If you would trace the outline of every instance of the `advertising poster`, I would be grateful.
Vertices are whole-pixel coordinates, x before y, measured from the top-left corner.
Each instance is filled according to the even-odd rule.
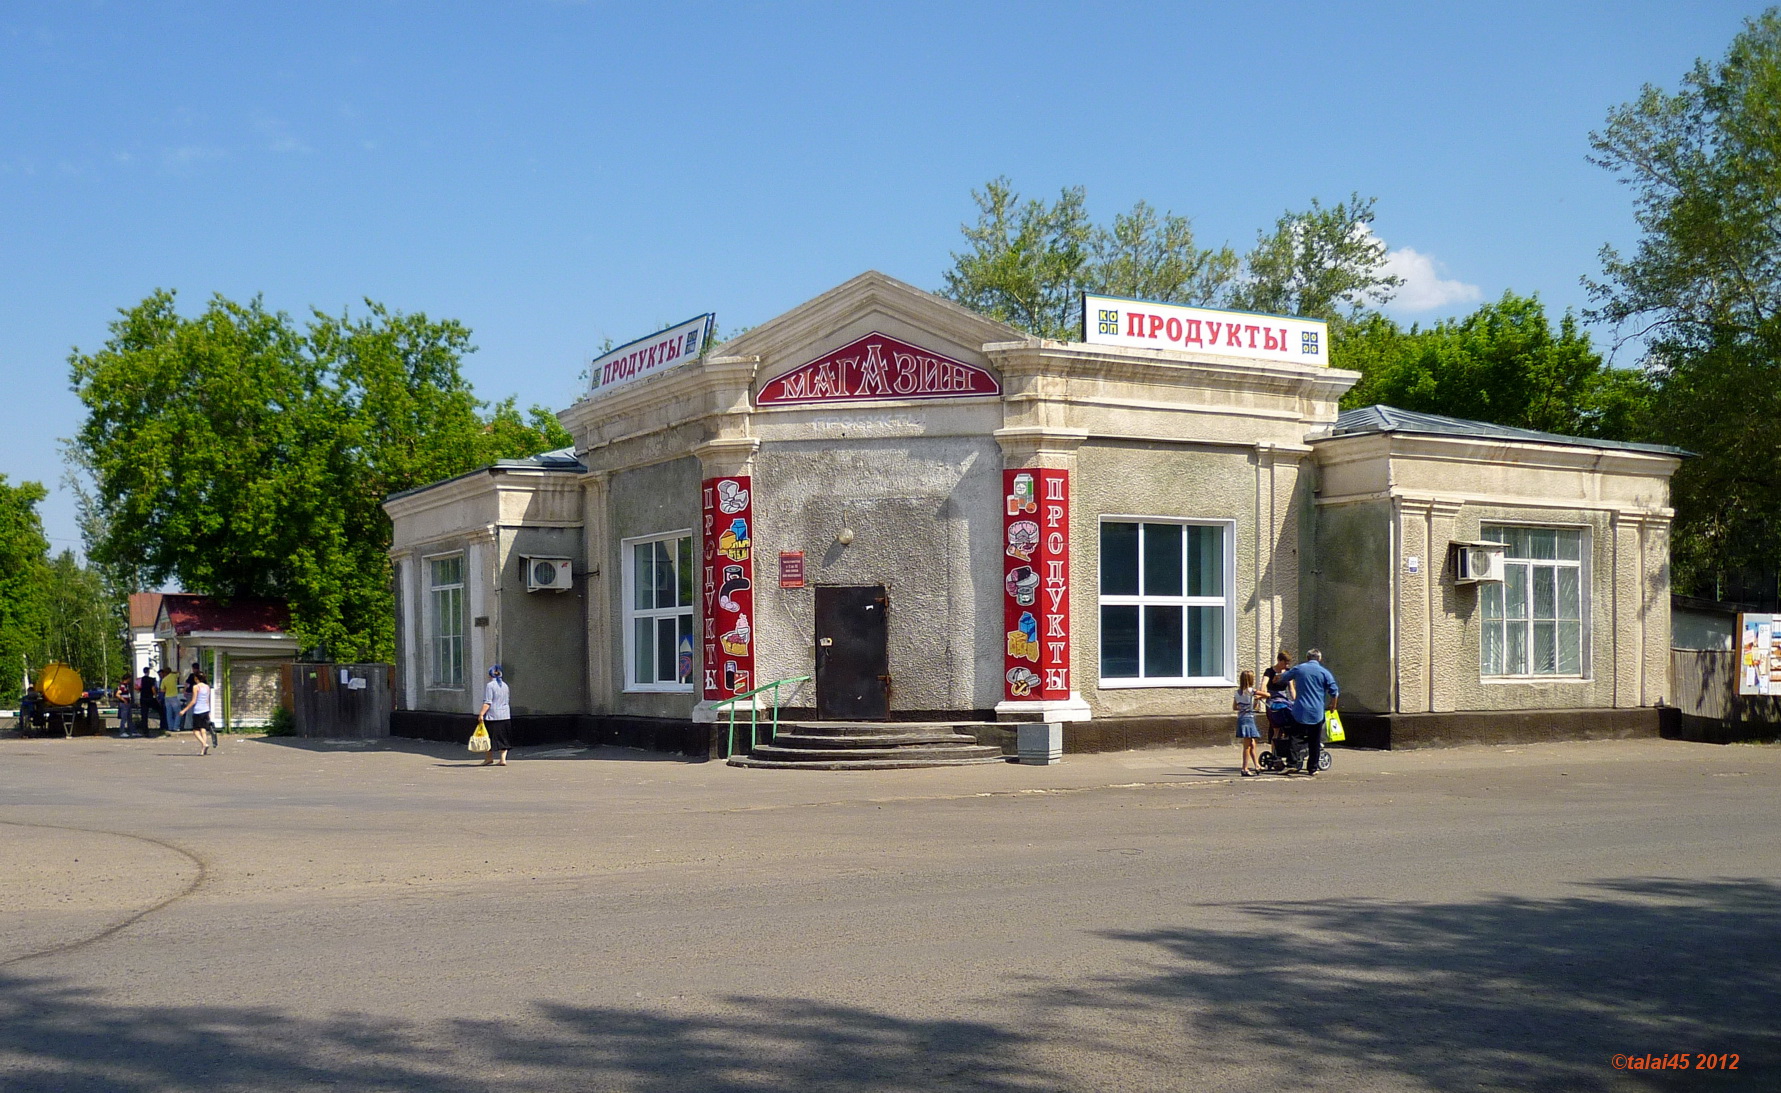
[[[1781,617],[1769,614],[1743,614],[1739,616],[1738,639],[1738,694],[1743,695],[1781,695]]]
[[[1005,513],[1003,537],[1005,646],[1004,678],[1006,700],[1067,700],[1070,696],[1069,526],[1069,473],[1059,469],[1004,470]]]
[[[702,486],[702,592],[703,698],[709,702],[732,698],[755,687],[752,585],[753,577],[751,475],[705,479]]]

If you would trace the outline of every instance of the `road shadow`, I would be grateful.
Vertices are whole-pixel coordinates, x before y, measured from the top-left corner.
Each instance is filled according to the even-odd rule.
[[[1504,1088],[1559,1091],[1622,1089],[1777,1089],[1781,1079],[1781,885],[1765,879],[1685,880],[1641,878],[1591,883],[1577,896],[1543,900],[1501,897],[1450,905],[1358,900],[1250,904],[1236,908],[1254,924],[1221,930],[1178,928],[1102,935],[1159,949],[1174,966],[1150,978],[1105,978],[1039,993],[1047,1006],[1186,1011],[1198,1050],[1224,1055],[1222,1062],[1272,1057],[1302,1077],[1327,1069],[1394,1073],[1432,1089]],[[1614,1071],[1614,1054],[1741,1053],[1736,1073]]]
[[[930,1018],[804,998],[734,996],[702,1001],[702,1011],[539,1002],[518,1012],[419,1023],[347,1013],[316,1020],[268,1007],[194,1006],[152,1010],[108,1003],[99,992],[17,970],[0,973],[0,1088],[16,1093],[367,1089],[446,1093],[588,1090],[859,1093],[869,1090],[1023,1091],[1215,1087],[1192,1076],[1234,1075],[1245,1088],[1595,1091],[1776,1089],[1781,1047],[1773,1016],[1781,1010],[1781,886],[1759,878],[1697,882],[1645,878],[1596,882],[1563,899],[1499,897],[1447,904],[1354,900],[1258,903],[1213,909],[1239,913],[1238,926],[1101,932],[1134,948],[1127,972],[1083,979],[1034,978],[974,1005],[971,1019]],[[1729,1073],[1615,1071],[1612,1055],[1737,1052],[1740,1069]]]
[[[467,1019],[421,1024],[345,1013],[326,1020],[302,1020],[269,1008],[188,1007],[150,1011],[104,1005],[93,992],[0,973],[0,1086],[12,1093],[140,1093],[198,1089],[214,1091],[400,1090],[412,1093],[530,1093],[547,1090],[709,1091],[713,1093],[849,1093],[853,1091],[938,1089],[1009,1093],[1058,1089],[1058,1080],[1023,1061],[1024,1036],[983,1021],[910,1019],[853,1007],[801,1000],[728,998],[725,1016],[668,1014],[637,1009],[541,1004],[511,1020]]]

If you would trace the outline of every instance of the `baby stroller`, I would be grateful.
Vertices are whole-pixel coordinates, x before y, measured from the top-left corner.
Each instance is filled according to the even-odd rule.
[[[1306,764],[1309,742],[1285,729],[1271,725],[1267,750],[1260,751],[1257,756],[1258,764],[1263,771],[1271,773],[1284,773],[1303,770]],[[1320,751],[1317,770],[1321,773],[1329,770],[1333,763],[1331,750],[1327,744]]]

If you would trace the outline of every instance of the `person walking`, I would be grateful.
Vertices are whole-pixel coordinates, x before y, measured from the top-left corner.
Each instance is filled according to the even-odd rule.
[[[478,723],[486,727],[490,740],[490,750],[481,765],[507,765],[507,754],[511,747],[509,731],[511,717],[508,686],[504,680],[501,666],[497,664],[488,669],[489,682],[485,685],[484,701],[478,715]]]
[[[1335,678],[1322,663],[1321,649],[1308,649],[1305,661],[1285,673],[1285,680],[1293,685],[1295,696],[1291,705],[1291,714],[1295,724],[1295,734],[1309,742],[1309,754],[1306,770],[1308,776],[1316,776],[1321,761],[1324,721],[1327,710],[1336,708],[1340,690]]]
[[[181,712],[181,716],[190,715],[192,730],[201,747],[200,755],[206,755],[216,744],[215,735],[211,728],[211,704],[212,690],[202,672],[195,670],[191,676],[191,690],[185,706]]]
[[[1255,677],[1253,671],[1243,670],[1239,678],[1239,687],[1233,697],[1233,708],[1237,714],[1237,737],[1242,749],[1240,757],[1240,776],[1251,777],[1259,773],[1256,749],[1260,734],[1255,717],[1258,706],[1262,703],[1255,688]]]

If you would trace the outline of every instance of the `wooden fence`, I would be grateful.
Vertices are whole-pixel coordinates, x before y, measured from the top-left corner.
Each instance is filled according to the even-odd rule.
[[[1731,650],[1670,650],[1670,700],[1681,715],[1682,734],[1687,738],[1718,741],[1773,738],[1781,734],[1781,696],[1741,696],[1737,694],[1737,653]]]
[[[394,666],[386,664],[293,663],[285,665],[284,693],[290,703],[299,736],[366,739],[390,736],[390,714],[394,707],[392,680]]]

